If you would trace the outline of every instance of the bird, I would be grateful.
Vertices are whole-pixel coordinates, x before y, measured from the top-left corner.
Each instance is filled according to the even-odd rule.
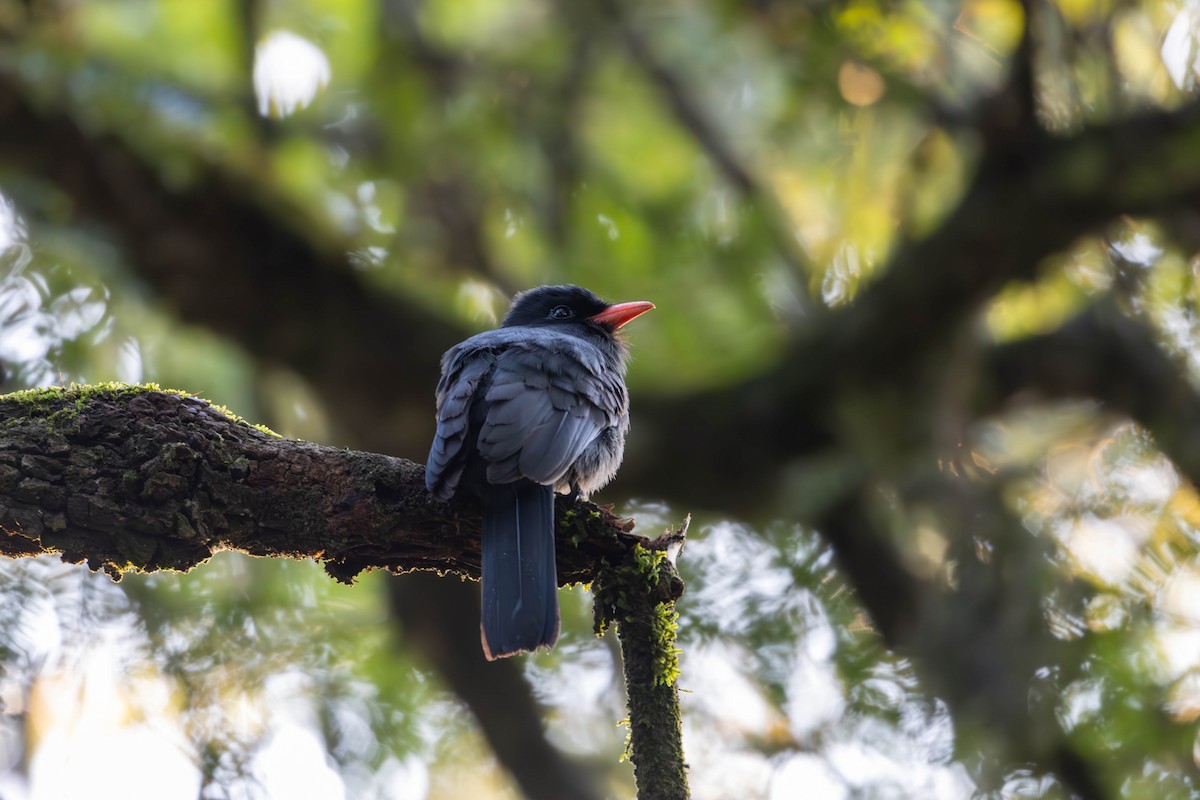
[[[426,467],[426,489],[441,501],[474,496],[482,505],[481,560],[481,638],[484,656],[490,661],[555,645],[560,625],[556,577],[554,497],[557,492],[585,498],[611,481],[621,463],[629,424],[629,398],[625,380],[628,348],[618,332],[626,323],[655,307],[646,301],[609,304],[587,289],[573,285],[545,285],[516,294],[500,327],[474,335],[445,352],[436,391],[436,430]]]

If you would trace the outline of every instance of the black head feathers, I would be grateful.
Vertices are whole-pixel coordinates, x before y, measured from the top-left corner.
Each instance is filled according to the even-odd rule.
[[[585,321],[608,308],[609,304],[587,289],[573,285],[539,286],[516,295],[501,327],[546,325]]]

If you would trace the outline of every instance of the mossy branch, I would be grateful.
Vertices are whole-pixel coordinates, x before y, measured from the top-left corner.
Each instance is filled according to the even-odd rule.
[[[683,753],[681,719],[677,682],[680,673],[676,637],[678,617],[674,603],[684,588],[675,567],[673,553],[682,547],[690,520],[690,516],[679,529],[633,549],[624,561],[609,563],[601,570],[595,585],[596,633],[603,633],[610,624],[616,624],[623,657],[630,727],[629,758],[634,764],[638,800],[683,800],[689,796],[687,768]]]
[[[262,557],[315,558],[335,580],[349,582],[364,569],[429,570],[479,577],[479,510],[438,502],[424,488],[424,466],[401,459],[284,439],[200,398],[154,386],[104,385],[26,391],[0,396],[0,556],[14,558],[52,553],[106,572],[116,579],[129,571],[189,570],[220,550],[235,550]],[[598,620],[616,622],[625,660],[635,772],[641,798],[687,797],[676,680],[678,673],[674,603],[684,589],[667,551],[687,530],[651,542],[630,532],[634,526],[595,504],[564,499],[556,503],[559,536],[558,569],[561,583],[595,582]]]
[[[479,515],[474,507],[437,502],[424,489],[424,466],[402,459],[284,439],[202,399],[152,386],[105,385],[19,392],[0,397],[0,556],[12,558],[57,553],[69,562],[84,562],[117,578],[126,571],[188,570],[221,550],[236,550],[257,556],[316,559],[338,581],[349,582],[364,569],[380,568],[395,572],[434,570],[474,578],[479,574]],[[559,575],[563,585],[594,580],[600,562],[621,562],[643,539],[630,533],[633,525],[590,503],[565,500],[556,503],[561,531],[570,531],[571,546],[559,547]]]

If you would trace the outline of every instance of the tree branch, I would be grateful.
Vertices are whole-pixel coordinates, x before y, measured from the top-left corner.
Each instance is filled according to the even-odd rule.
[[[985,155],[971,188],[938,230],[924,239],[901,243],[880,280],[843,311],[813,314],[810,327],[774,369],[741,384],[683,397],[635,397],[635,423],[621,477],[614,487],[637,486],[638,493],[737,512],[767,512],[787,497],[790,466],[836,447],[840,434],[828,415],[847,390],[870,391],[879,386],[908,386],[954,330],[1006,281],[1032,277],[1041,259],[1122,213],[1159,213],[1200,198],[1200,102],[1172,111],[1153,112],[1061,138],[1041,137],[1016,153],[997,142]],[[370,290],[335,251],[323,251],[298,231],[276,220],[269,199],[214,170],[186,191],[168,190],[152,167],[111,137],[91,137],[64,112],[36,108],[18,81],[0,73],[0,163],[49,179],[71,196],[80,215],[107,223],[119,233],[140,273],[187,318],[230,336],[261,358],[295,366],[347,420],[362,419],[378,445],[398,452],[421,453],[430,436],[428,388],[436,381],[438,357],[462,332],[418,307]],[[722,469],[709,469],[711,438],[724,440]],[[313,298],[321,298],[322,325],[312,325]],[[380,348],[379,342],[405,342],[407,346]],[[260,313],[268,297],[275,313]]]
[[[424,466],[397,458],[282,439],[196,397],[146,387],[115,385],[24,391],[0,397],[0,556],[14,558],[52,553],[119,577],[127,571],[188,570],[222,549],[266,557],[311,558],[322,562],[332,578],[348,583],[364,569],[380,568],[399,573],[420,570],[478,578],[480,519],[476,509],[438,502],[424,488]],[[496,726],[485,726],[486,735],[532,798],[557,797],[566,789],[581,798],[597,796],[586,775],[562,758],[541,735],[528,687],[508,663],[485,669],[474,629],[458,626],[429,645],[451,684],[467,698],[496,687],[494,677],[502,674],[509,688],[502,701],[509,737]],[[645,561],[645,538],[629,533],[634,525],[591,503],[556,499],[559,580],[563,586],[619,574]],[[664,685],[661,668],[630,688],[632,725],[638,730],[638,753],[661,753],[659,742],[675,742],[675,773],[684,771],[674,673]],[[684,588],[672,565],[651,584],[623,585],[622,603],[651,609],[650,621],[618,619],[623,649],[646,655],[652,665],[665,646],[675,658],[673,631],[666,640],[653,612],[665,603],[671,609]],[[419,605],[394,592],[398,617],[408,619]],[[661,702],[645,710],[632,700],[649,692]],[[473,601],[457,609],[456,618],[477,618]],[[674,699],[674,718],[662,718],[662,699]],[[441,592],[442,601],[463,601],[465,593]],[[449,659],[438,658],[448,643],[456,648]],[[414,626],[417,637],[430,635],[427,627]],[[481,684],[476,665],[489,671]],[[627,665],[645,662],[627,655]],[[519,726],[525,736],[512,739]]]
[[[1024,392],[1036,393],[1039,397],[1101,400],[1108,409],[1124,413],[1154,434],[1156,444],[1196,487],[1200,487],[1200,394],[1187,376],[1187,368],[1166,354],[1145,325],[1120,312],[1111,297],[1096,304],[1054,332],[1013,342],[991,350],[984,365],[990,391],[978,411],[986,412]]]
[[[1042,137],[1016,150],[990,143],[972,187],[936,233],[899,246],[883,277],[849,309],[814,319],[810,332],[773,371],[740,385],[680,399],[635,402],[635,429],[620,485],[638,487],[638,493],[765,515],[789,500],[797,463],[836,448],[863,455],[835,416],[847,397],[884,391],[918,403],[947,339],[1005,281],[1032,276],[1042,258],[1121,213],[1160,213],[1200,199],[1200,105],[1171,112],[1156,112],[1057,139]],[[22,169],[47,175],[69,193],[85,214],[113,224],[161,293],[188,308],[188,282],[206,281],[222,293],[193,307],[193,317],[244,342],[262,357],[296,364],[336,403],[341,390],[349,401],[338,406],[349,419],[364,405],[375,413],[406,395],[404,384],[433,385],[437,353],[456,336],[445,324],[420,337],[407,336],[417,325],[381,300],[366,313],[345,299],[365,291],[335,256],[322,263],[308,251],[300,274],[279,271],[279,252],[258,263],[260,240],[286,243],[290,234],[255,199],[216,179],[184,197],[206,196],[206,203],[178,202],[145,165],[134,163],[138,204],[105,185],[110,173],[93,163],[110,155],[111,140],[91,141],[62,114],[36,114],[11,85],[0,85],[0,157]],[[1195,395],[1161,358],[1112,382],[1109,365],[1067,330],[1062,337],[1034,339],[998,350],[991,364],[998,385],[1104,398],[1157,432],[1161,444],[1195,483],[1200,471]],[[884,595],[863,584],[872,571],[850,572],[882,626],[895,625],[903,641],[911,597],[923,588],[906,580],[896,555],[871,546],[884,537],[867,522],[842,518],[820,528],[846,536],[839,556],[887,559],[885,571],[906,594],[892,611]],[[0,447],[0,488],[43,501],[50,513],[29,523],[71,522],[70,504],[41,457],[52,458],[62,443],[46,439],[44,448],[26,453]],[[317,331],[351,328],[364,347],[325,345],[314,363],[307,349],[322,344],[299,329],[312,307],[290,299],[276,315],[263,316],[259,304],[283,285],[305,297],[337,287],[336,307],[351,310]],[[193,259],[183,250],[154,251],[158,231],[136,217],[145,205],[159,202],[173,232],[206,249]],[[205,241],[207,209],[221,210],[222,204],[249,212],[216,251]],[[146,486],[169,485],[173,471],[144,473],[139,460],[129,481],[140,497]],[[1103,340],[1128,366],[1139,367],[1141,348],[1108,332]],[[219,286],[210,269],[224,265],[231,252],[239,266],[232,286]],[[232,326],[222,318],[244,282],[252,317],[239,306]],[[382,351],[382,359],[412,359],[410,370],[362,365]],[[931,657],[928,668],[953,677],[958,666]],[[130,561],[114,543],[112,565],[118,570]],[[852,497],[859,487],[852,479],[840,488],[840,498]],[[428,406],[412,401],[402,406],[426,418]],[[92,507],[77,498],[75,509],[92,522]],[[412,348],[378,348],[378,342],[412,342]],[[125,488],[123,472],[109,477],[113,489]],[[137,538],[123,548],[141,553],[147,544]],[[105,448],[119,445],[124,434],[118,428]],[[82,484],[78,496],[95,496],[95,486]],[[924,429],[898,428],[908,436],[923,437]],[[11,506],[28,517],[32,502]],[[712,442],[722,442],[721,459],[713,458]],[[129,150],[117,149],[118,159],[135,160]],[[382,376],[394,386],[370,385]],[[1086,366],[1062,370],[1075,359]]]
[[[635,398],[635,424],[621,478],[644,495],[666,497],[678,502],[748,513],[788,507],[795,466],[847,443],[835,415],[851,395],[928,391],[926,383],[940,363],[952,331],[957,331],[1008,281],[1034,278],[1043,259],[1124,213],[1162,214],[1200,199],[1200,101],[1175,111],[1149,113],[1060,139],[1042,137],[1022,152],[999,149],[986,155],[967,194],[938,230],[925,238],[901,244],[881,278],[844,311],[815,313],[810,326],[773,369],[740,384],[678,398]],[[713,440],[723,441],[720,468],[708,470]],[[1139,401],[1152,408],[1158,399],[1148,394]]]
[[[682,726],[677,681],[679,674],[679,650],[676,646],[677,615],[674,600],[682,586],[671,554],[683,546],[690,520],[690,516],[677,531],[669,532],[642,547],[636,548],[625,562],[605,568],[598,575],[595,591],[596,632],[602,633],[610,623],[616,625],[622,653],[630,725],[629,758],[633,762],[639,800],[686,800],[690,795],[682,742]]]
[[[110,386],[20,392],[0,397],[0,556],[21,557],[53,552],[118,577],[125,571],[188,570],[221,550],[236,550],[257,556],[316,559],[336,579],[347,583],[366,568],[394,571],[432,570],[479,577],[478,510],[437,502],[424,488],[424,466],[396,458],[282,439],[237,420],[199,398],[142,387]],[[556,501],[559,524],[559,578],[563,585],[592,580],[602,561],[620,562],[643,539],[630,533],[632,526],[591,503]]]

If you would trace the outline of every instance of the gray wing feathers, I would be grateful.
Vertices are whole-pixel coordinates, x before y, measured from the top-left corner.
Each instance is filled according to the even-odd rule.
[[[479,452],[489,462],[487,479],[493,483],[505,483],[525,478],[546,485],[559,485],[580,455],[597,437],[604,428],[614,425],[625,407],[624,394],[599,375],[600,359],[586,343],[573,343],[570,348],[513,348],[500,356],[487,398],[491,405],[479,439]]]
[[[600,351],[585,341],[535,330],[500,329],[477,335],[448,351],[443,361],[443,373],[437,389],[437,430],[427,464],[426,485],[440,500],[452,497],[462,475],[467,437],[471,428],[471,408],[483,383],[488,410],[477,440],[478,451],[487,463],[487,482],[500,485],[525,478],[546,485],[560,485],[577,459],[605,429],[618,425],[627,412],[627,395],[620,375],[606,368]]]
[[[462,353],[455,348],[448,352],[444,361],[443,372],[436,391],[438,415],[436,432],[426,467],[426,488],[439,499],[446,500],[453,496],[462,473],[463,465],[460,457],[469,427],[471,403],[479,384],[494,362],[478,353],[476,358],[461,358]]]

